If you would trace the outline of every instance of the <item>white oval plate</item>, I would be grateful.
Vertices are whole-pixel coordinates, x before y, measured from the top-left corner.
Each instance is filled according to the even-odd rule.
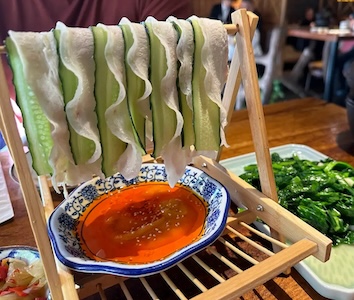
[[[327,298],[345,300],[354,300],[354,245],[342,245],[332,248],[330,259],[325,264],[311,256],[294,266],[297,270],[305,279],[318,293]],[[269,149],[271,153],[277,153],[282,157],[290,157],[296,153],[300,159],[306,159],[316,161],[323,160],[329,157],[306,145],[296,144],[289,144]],[[244,167],[250,164],[256,163],[256,158],[254,153],[247,154],[227,159],[219,162],[226,168],[238,175],[244,174]],[[269,234],[269,228],[262,223],[256,221],[255,225],[265,233]]]

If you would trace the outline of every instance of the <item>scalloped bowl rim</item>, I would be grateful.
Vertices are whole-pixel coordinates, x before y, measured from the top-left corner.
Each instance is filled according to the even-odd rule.
[[[210,207],[210,203],[211,199],[206,199],[199,193],[209,204],[206,220],[214,211],[219,210],[215,223],[217,223],[209,232],[207,238],[204,234],[200,239],[184,247],[162,260],[144,264],[126,264],[110,261],[97,261],[89,258],[85,260],[68,252],[65,248],[65,242],[59,238],[58,223],[58,219],[63,212],[66,205],[71,202],[74,197],[80,194],[84,187],[92,185],[112,183],[117,177],[124,181],[123,186],[136,183],[142,180],[142,175],[145,171],[164,170],[163,179],[159,178],[156,180],[162,182],[167,182],[164,165],[155,163],[146,163],[142,165],[139,176],[130,181],[126,181],[119,173],[105,179],[94,178],[84,183],[72,192],[67,199],[63,200],[54,210],[48,220],[48,232],[53,246],[54,252],[58,259],[62,263],[66,266],[74,270],[91,273],[100,273],[123,276],[134,277],[150,275],[160,272],[172,266],[212,244],[221,234],[225,227],[231,200],[227,189],[218,181],[201,170],[191,166],[187,166],[184,175],[177,183],[183,183],[187,176],[193,176],[199,182],[215,186],[221,194],[218,203],[211,202],[211,205],[218,205],[219,209]],[[151,177],[144,180],[153,181]]]
[[[0,249],[0,260],[8,257],[17,258],[17,256],[14,256],[12,253],[16,251],[17,252],[22,251],[20,252],[28,253],[32,256],[30,260],[29,259],[28,255],[24,256],[20,256],[19,259],[26,259],[27,263],[31,263],[33,260],[41,258],[39,252],[37,248],[31,246],[19,245],[12,245],[10,246],[1,246]],[[3,256],[2,254],[7,252],[12,255]]]

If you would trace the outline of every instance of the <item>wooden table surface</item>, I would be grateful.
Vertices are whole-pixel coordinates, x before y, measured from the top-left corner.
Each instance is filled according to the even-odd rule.
[[[309,39],[321,41],[332,41],[349,39],[353,39],[354,37],[354,32],[344,32],[339,30],[311,31],[309,27],[291,27],[291,25],[288,29],[287,34],[289,36],[307,39]]]
[[[317,99],[309,98],[307,99],[291,100],[275,104],[268,105],[264,107],[268,135],[269,145],[271,147],[294,143],[307,145],[335,159],[354,164],[354,140],[350,133],[346,116],[346,109]],[[9,153],[0,153],[0,158],[4,171],[9,192],[15,213],[15,217],[11,220],[0,225],[0,246],[20,244],[35,246],[19,185],[9,177],[9,168],[12,162]],[[241,299],[325,299],[315,292],[296,271],[292,270],[290,275],[281,275],[259,287],[245,294]],[[227,139],[230,147],[223,150],[221,157],[223,159],[247,153],[254,151],[248,118],[247,111],[235,111],[232,120],[227,132]]]

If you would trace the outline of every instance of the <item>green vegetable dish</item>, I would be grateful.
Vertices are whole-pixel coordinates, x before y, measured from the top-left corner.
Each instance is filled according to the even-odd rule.
[[[328,159],[320,161],[312,161],[300,159],[297,155],[287,158],[282,158],[276,153],[272,153],[272,164],[278,193],[279,203],[291,212],[330,238],[333,242],[334,246],[341,244],[354,244],[354,168],[347,163]],[[240,177],[247,182],[260,190],[260,184],[258,170],[256,165],[252,164],[243,168],[245,172]]]

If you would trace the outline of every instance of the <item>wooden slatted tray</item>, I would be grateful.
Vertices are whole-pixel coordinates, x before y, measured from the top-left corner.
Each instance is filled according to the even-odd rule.
[[[268,280],[285,270],[282,260],[294,255],[293,250],[308,246],[308,241],[302,241],[294,247],[290,247],[260,232],[253,227],[235,217],[230,219],[230,223],[238,222],[238,226],[228,225],[226,229],[228,233],[219,238],[217,242],[203,251],[187,259],[171,269],[156,275],[140,278],[128,279],[109,275],[101,276],[96,275],[86,276],[76,281],[79,287],[78,292],[81,299],[101,299],[101,295],[110,299],[114,294],[117,299],[207,299],[211,297],[218,299],[230,297],[230,290],[234,298],[242,295],[250,289],[262,284],[264,280]],[[252,258],[252,251],[248,252],[243,251],[246,247],[250,249],[254,249],[263,253],[261,262]],[[275,254],[271,249],[271,243],[275,243],[285,251]],[[270,263],[273,267],[273,273],[272,277],[268,277],[266,265]],[[257,280],[253,277],[254,272],[258,273]],[[296,255],[296,260],[301,261],[301,256]],[[241,219],[247,216],[241,214]],[[247,244],[253,247],[246,246]]]

